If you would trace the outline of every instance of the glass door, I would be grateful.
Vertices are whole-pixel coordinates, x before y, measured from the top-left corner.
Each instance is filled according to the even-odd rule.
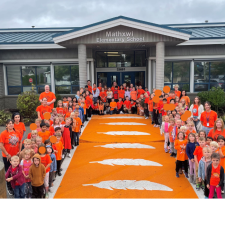
[[[116,82],[119,87],[120,85],[120,72],[108,72],[107,75],[107,87],[112,87],[114,81],[115,82]]]
[[[122,83],[126,83],[126,84],[129,88],[131,83],[132,84],[134,85],[135,83],[135,77],[134,72],[122,72]]]

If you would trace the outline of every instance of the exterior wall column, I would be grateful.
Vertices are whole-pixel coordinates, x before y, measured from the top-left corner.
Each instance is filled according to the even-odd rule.
[[[152,61],[149,57],[148,60],[148,89],[151,94],[152,90],[152,77],[151,74],[152,76],[151,71],[151,63]]]
[[[79,79],[80,87],[83,87],[84,88],[87,83],[87,56],[86,45],[82,44],[78,45],[78,52],[79,68]]]
[[[194,61],[193,59],[190,63],[190,92],[193,93],[194,91]]]
[[[91,71],[90,78],[92,85],[94,82],[94,62],[92,59],[91,64]]]
[[[165,43],[163,42],[160,42],[156,43],[156,89],[158,89],[163,90],[164,84],[164,65],[165,49]]]
[[[3,162],[0,162],[0,199],[3,198],[7,198],[6,187],[5,174],[5,170]]]
[[[50,66],[51,76],[51,92],[55,93],[55,83],[54,70],[54,66],[51,62]]]
[[[153,59],[152,63],[153,71],[153,86],[152,84],[153,88],[156,88],[156,63]]]
[[[89,62],[87,60],[87,80],[90,80],[90,75]]]

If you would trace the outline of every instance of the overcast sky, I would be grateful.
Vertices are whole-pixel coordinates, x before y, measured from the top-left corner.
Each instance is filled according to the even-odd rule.
[[[225,22],[225,0],[91,0],[93,1],[87,0],[0,0],[0,28],[19,28],[30,27],[33,25],[36,27],[77,27],[90,24],[121,15],[129,17],[159,24],[178,23],[201,23],[208,19],[211,22]]]

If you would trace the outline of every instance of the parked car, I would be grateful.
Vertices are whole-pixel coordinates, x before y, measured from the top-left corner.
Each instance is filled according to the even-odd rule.
[[[218,82],[216,81],[218,80],[212,79],[210,81],[210,85],[208,85],[209,81],[207,80],[201,79],[197,79],[195,83],[195,91],[197,92],[204,91],[208,91],[208,89],[211,89],[213,87],[218,87],[220,86]]]

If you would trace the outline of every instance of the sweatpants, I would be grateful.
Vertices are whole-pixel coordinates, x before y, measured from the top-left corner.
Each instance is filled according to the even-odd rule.
[[[149,117],[149,112],[147,108],[145,108],[144,111],[145,116],[148,117]]]
[[[174,142],[170,142],[170,152],[175,153],[176,155],[177,151],[174,147]]]
[[[158,118],[159,115],[158,110],[154,109],[153,110],[153,118],[155,125],[159,125]]]
[[[182,161],[177,160],[176,163],[176,172],[178,173],[180,168],[181,170],[183,165],[184,167],[185,173],[188,173],[188,160]]]
[[[45,192],[44,184],[42,185],[37,187],[33,186],[32,187],[32,198],[44,198],[44,190]]]
[[[61,161],[63,160],[57,160],[57,173],[61,172],[60,171],[61,165]]]
[[[215,190],[216,188],[217,198],[222,199],[221,191],[221,187],[219,186],[218,188],[215,186],[210,185],[209,193],[209,197],[210,199],[213,198]]]
[[[164,138],[165,140],[164,145],[164,149],[167,149],[169,140],[169,133],[164,133]]]
[[[8,161],[6,157],[3,157],[3,161],[5,169],[5,172],[7,172],[7,171],[10,166],[11,165],[9,159]],[[12,185],[11,187],[11,182],[6,182],[8,190],[13,190]],[[12,176],[7,177],[9,178]]]
[[[204,181],[205,189],[204,193],[205,197],[209,197],[209,189],[207,187],[207,183],[206,178]]]
[[[161,127],[162,123],[162,113],[159,113],[158,116],[158,121]]]

